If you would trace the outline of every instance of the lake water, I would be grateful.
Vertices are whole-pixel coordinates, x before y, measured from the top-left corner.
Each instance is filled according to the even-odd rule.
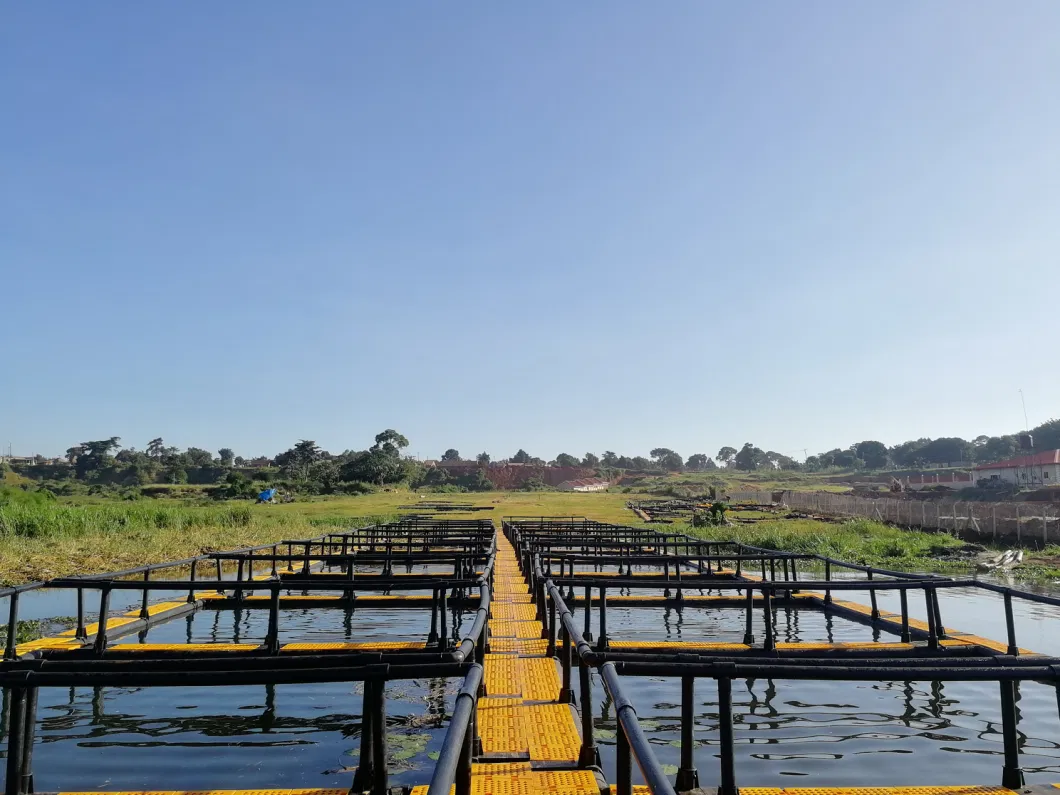
[[[357,761],[362,696],[357,683],[228,688],[42,689],[34,764],[37,791],[146,789],[348,787]],[[870,683],[759,680],[733,682],[737,783],[741,786],[859,786],[999,783],[1002,760],[998,687],[995,683],[874,682]],[[428,782],[459,684],[452,679],[394,682],[387,686],[392,786]],[[284,610],[281,617],[281,641],[422,640],[427,634],[430,613],[419,610]],[[743,610],[690,607],[675,610],[612,606],[607,613],[611,640],[743,640]],[[1028,682],[1018,688],[1022,763],[1029,783],[1060,783],[1060,726],[1055,688]],[[152,628],[143,638],[148,642],[259,642],[266,636],[267,610],[205,611]],[[624,680],[660,762],[675,767],[679,761],[680,682],[674,678]],[[810,609],[777,609],[777,640],[806,642],[896,640],[894,635]],[[1002,597],[966,589],[940,591],[942,622],[951,627],[1004,640]],[[702,786],[718,785],[716,687],[711,679],[696,684],[696,761]],[[1060,656],[1060,608],[1015,603],[1019,645]],[[20,613],[24,619],[73,614],[77,606],[70,593],[38,592],[23,596]],[[605,771],[613,781],[615,720],[598,679],[594,675],[594,704]],[[114,592],[114,611],[137,606],[137,594]],[[898,598],[880,594],[880,608],[897,610]],[[912,598],[910,614],[924,618],[924,604]],[[848,592],[840,597],[868,603],[868,593]],[[762,638],[761,613],[756,611],[754,633]],[[97,601],[86,600],[92,619]]]

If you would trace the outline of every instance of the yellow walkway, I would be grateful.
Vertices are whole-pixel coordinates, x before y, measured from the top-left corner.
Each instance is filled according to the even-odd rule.
[[[555,658],[546,657],[547,642],[516,558],[513,546],[503,535],[499,535],[491,609],[489,653],[485,656],[484,676],[485,696],[479,699],[477,717],[484,758],[472,768],[472,795],[529,795],[534,792],[555,795],[599,795],[600,786],[592,771],[571,769],[577,764],[581,740],[571,706],[558,700],[562,683]],[[427,786],[414,787],[411,795],[426,795]]]

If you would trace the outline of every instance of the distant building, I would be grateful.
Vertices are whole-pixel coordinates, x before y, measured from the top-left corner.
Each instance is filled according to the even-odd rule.
[[[953,472],[917,473],[908,475],[904,480],[903,484],[907,490],[917,491],[929,488],[933,489],[941,487],[957,490],[957,489],[968,488],[974,485],[974,478],[971,472],[957,471]]]
[[[1060,449],[1056,449],[1002,461],[985,464],[975,467],[975,472],[980,479],[997,480],[1021,486],[1060,485]]]
[[[565,481],[559,484],[556,488],[562,491],[587,492],[593,492],[606,490],[611,485],[609,481],[599,478],[585,478]]]

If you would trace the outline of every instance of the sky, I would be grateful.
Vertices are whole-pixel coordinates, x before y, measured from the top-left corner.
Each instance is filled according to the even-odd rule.
[[[634,456],[664,445],[686,455],[747,442],[796,457],[860,441],[1008,433],[1023,427],[1022,388],[1031,426],[1060,415],[1060,335],[1054,323],[1060,276],[1060,4],[1053,2],[799,2],[370,3],[236,0],[224,3],[9,3],[0,26],[0,322],[0,443],[20,454],[59,454],[76,442],[116,435],[138,449],[159,435],[170,444],[272,456],[305,437],[334,452],[364,448],[386,427],[407,435],[410,453],[433,459],[449,448],[507,458],[521,447],[540,457],[610,450]]]

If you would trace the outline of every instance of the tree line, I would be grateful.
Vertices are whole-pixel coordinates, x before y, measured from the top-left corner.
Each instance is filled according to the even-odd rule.
[[[214,453],[194,446],[183,450],[167,445],[161,437],[150,440],[143,450],[122,446],[120,437],[86,441],[66,449],[65,463],[50,463],[41,458],[23,473],[40,481],[72,481],[100,486],[143,487],[155,484],[195,484],[220,486],[219,496],[250,496],[263,482],[280,480],[291,488],[312,493],[359,492],[371,487],[403,483],[415,488],[430,487],[440,490],[488,490],[491,486],[485,469],[492,464],[580,467],[610,478],[623,471],[709,472],[723,468],[742,471],[769,470],[809,471],[910,469],[933,465],[965,466],[1008,459],[1020,454],[1019,435],[980,436],[967,440],[958,437],[922,438],[890,446],[872,439],[809,456],[803,461],[747,442],[738,448],[725,445],[713,457],[697,452],[685,458],[671,448],[656,447],[646,456],[624,456],[609,450],[598,455],[588,452],[580,457],[563,451],[548,461],[520,449],[510,457],[495,462],[487,451],[479,453],[468,461],[478,466],[455,475],[443,468],[429,466],[404,454],[410,441],[393,428],[378,433],[367,449],[329,453],[312,440],[302,440],[275,456],[247,460],[226,446]],[[1060,449],[1060,420],[1051,420],[1032,429],[1036,450]],[[444,450],[440,459],[449,462],[464,460],[456,448]]]

